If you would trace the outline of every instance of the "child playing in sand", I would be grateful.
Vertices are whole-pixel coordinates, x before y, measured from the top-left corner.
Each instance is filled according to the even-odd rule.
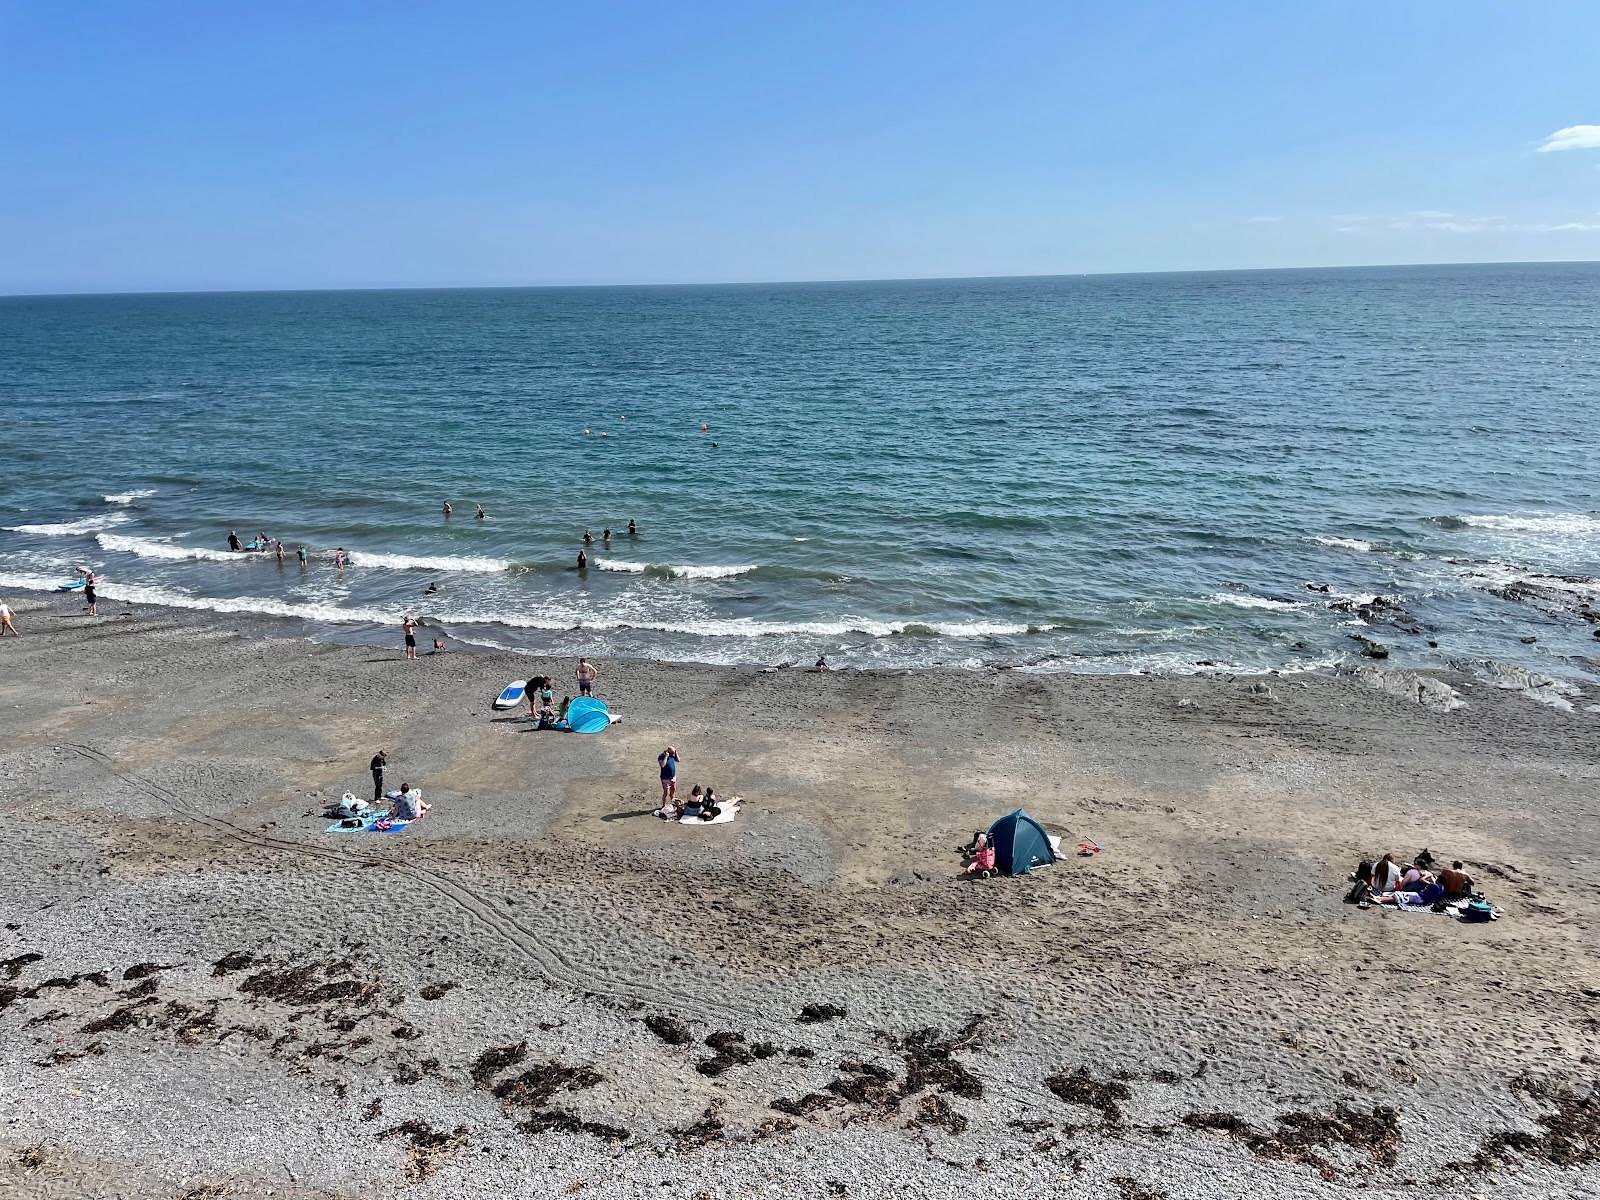
[[[977,839],[975,856],[965,869],[965,873],[991,872],[995,870],[996,864],[996,853],[985,834],[978,834]]]

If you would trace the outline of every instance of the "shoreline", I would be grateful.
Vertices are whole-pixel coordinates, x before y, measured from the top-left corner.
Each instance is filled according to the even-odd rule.
[[[693,1195],[970,1195],[975,1173],[1019,1196],[1298,1194],[1321,1198],[1417,1179],[1471,1194],[1574,1196],[1600,1179],[1593,1156],[1558,1162],[1597,1064],[1591,1028],[1600,918],[1600,716],[1555,710],[1469,677],[1426,676],[1459,689],[1466,706],[1448,711],[1334,674],[1246,678],[904,669],[810,673],[601,659],[598,693],[625,719],[600,736],[537,734],[488,708],[508,664],[567,675],[571,662],[455,653],[403,664],[400,650],[241,635],[213,622],[52,619],[47,606],[0,648],[0,807],[10,835],[0,847],[0,996],[2,1180],[53,1198],[113,1187],[158,1196],[223,1185],[239,1196]],[[1340,904],[1355,859],[1423,848],[1464,859],[1506,917],[1486,926]],[[366,758],[381,746],[436,807],[421,824],[395,836],[327,834],[321,804],[367,787]],[[1041,819],[1069,856],[1025,879],[961,880],[954,846],[1016,806]],[[655,751],[669,739],[682,750],[683,776],[746,802],[734,824],[695,830],[653,819]]]

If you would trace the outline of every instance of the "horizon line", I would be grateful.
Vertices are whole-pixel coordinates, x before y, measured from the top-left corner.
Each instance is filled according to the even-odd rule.
[[[1234,274],[1256,274],[1299,271],[1357,271],[1361,270],[1504,266],[1585,265],[1600,263],[1600,259],[1514,259],[1506,260],[1311,265],[1123,271],[1056,272],[1023,274],[929,276],[847,277],[792,279],[705,281],[581,283],[375,284],[366,285],[140,289],[14,292],[0,290],[0,300],[140,296],[286,294],[365,292],[392,292],[570,290],[820,286],[852,284],[966,282]]]

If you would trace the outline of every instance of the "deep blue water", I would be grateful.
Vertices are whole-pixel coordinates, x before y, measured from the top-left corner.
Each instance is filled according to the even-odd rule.
[[[746,662],[830,659],[859,666],[1008,663],[1109,672],[1330,665],[1357,652],[1351,632],[1378,638],[1402,664],[1499,658],[1565,676],[1592,672],[1600,647],[1577,609],[1600,568],[1600,264],[1554,264],[769,286],[213,294],[0,299],[0,398],[6,411],[0,510],[0,588],[50,587],[76,564],[97,566],[112,599],[304,618],[312,635],[385,640],[408,611],[462,641],[528,650]],[[309,568],[224,551],[229,528],[309,546]],[[1330,600],[1393,596],[1408,617],[1366,629]],[[584,529],[617,531],[582,574],[572,569]],[[354,568],[335,570],[328,556],[339,545],[356,553]],[[1541,592],[1496,594],[1520,578]]]

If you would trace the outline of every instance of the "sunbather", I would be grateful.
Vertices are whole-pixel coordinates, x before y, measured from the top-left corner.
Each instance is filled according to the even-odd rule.
[[[399,792],[393,795],[394,803],[393,817],[398,820],[414,820],[426,815],[432,806],[421,799],[420,794],[411,791],[409,783],[403,783]]]
[[[707,787],[704,792],[700,817],[701,821],[714,821],[723,811],[716,799],[712,788]]]
[[[1442,887],[1444,900],[1462,900],[1470,897],[1475,883],[1474,879],[1464,871],[1461,860],[1455,860],[1449,869],[1442,871],[1438,877],[1438,882]]]
[[[1435,882],[1435,876],[1419,864],[1415,863],[1406,870],[1397,890],[1415,893],[1419,893],[1427,886]]]
[[[1372,887],[1374,892],[1383,893],[1392,891],[1401,878],[1402,872],[1392,854],[1385,854],[1375,867],[1373,873]]]

